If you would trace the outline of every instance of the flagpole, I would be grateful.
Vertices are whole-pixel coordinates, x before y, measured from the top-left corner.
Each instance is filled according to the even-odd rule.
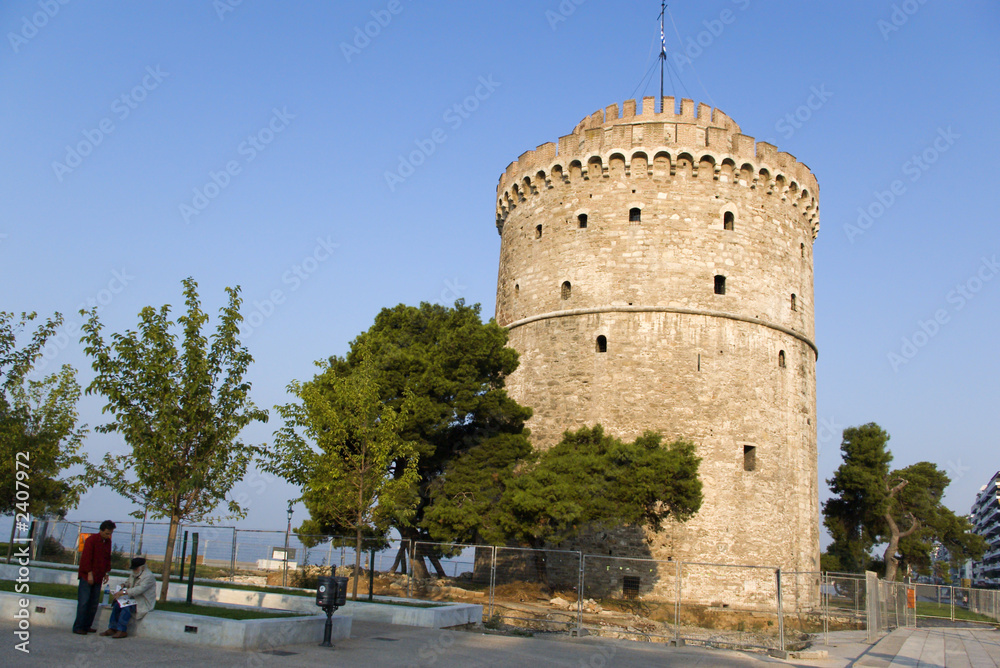
[[[662,107],[664,96],[664,67],[666,58],[664,24],[664,19],[666,8],[666,4],[665,0],[661,0],[661,12],[660,16],[661,32],[660,72],[660,98],[661,114],[665,111]]]

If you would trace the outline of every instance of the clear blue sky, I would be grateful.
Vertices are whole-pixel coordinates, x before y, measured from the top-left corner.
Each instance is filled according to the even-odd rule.
[[[0,310],[66,314],[75,323],[79,306],[97,302],[109,332],[132,327],[143,305],[181,304],[181,279],[194,276],[209,311],[222,306],[224,286],[241,285],[251,325],[253,398],[264,408],[285,402],[288,381],[312,377],[314,360],[343,352],[383,306],[464,298],[493,314],[499,242],[493,221],[498,176],[520,153],[568,133],[581,118],[611,103],[658,91],[656,82],[640,85],[656,54],[658,1],[358,2],[76,2],[9,0],[0,7]],[[750,135],[773,142],[813,168],[821,187],[821,230],[815,249],[821,480],[838,465],[841,429],[874,420],[891,432],[896,465],[930,459],[954,477],[945,501],[958,512],[967,512],[977,491],[1000,466],[1000,365],[995,344],[1000,316],[1000,277],[991,265],[1000,250],[992,159],[1000,150],[998,125],[1000,9],[995,3],[925,0],[810,3],[715,0],[672,3],[667,45],[681,84],[668,82],[667,93],[707,102],[727,112]],[[296,491],[275,482],[238,488],[251,499],[247,527],[283,526],[285,503]],[[110,492],[96,491],[73,516],[123,518],[129,508]],[[72,363],[88,383],[92,372],[74,336],[46,364]],[[430,153],[400,182],[385,179],[419,143]],[[92,434],[85,445],[92,458],[121,445],[117,437]],[[102,422],[99,397],[81,402],[82,420],[92,427]],[[247,434],[256,442],[269,441],[274,421]],[[452,110],[478,90],[482,99],[467,113]]]

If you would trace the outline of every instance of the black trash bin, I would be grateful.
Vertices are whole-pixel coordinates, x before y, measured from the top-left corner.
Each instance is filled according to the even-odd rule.
[[[331,647],[332,615],[336,609],[345,605],[348,583],[348,577],[320,576],[317,582],[316,604],[326,612],[327,619],[324,631],[324,639],[320,646]]]
[[[332,576],[319,576],[317,586],[316,605],[322,608],[337,606],[338,592],[338,585]]]

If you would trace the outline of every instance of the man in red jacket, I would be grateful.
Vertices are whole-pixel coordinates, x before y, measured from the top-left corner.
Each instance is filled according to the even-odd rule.
[[[73,633],[83,635],[98,631],[92,627],[100,601],[101,585],[107,583],[111,568],[112,534],[117,525],[109,519],[101,523],[99,533],[89,536],[86,540],[81,553],[78,574],[79,579],[78,592],[78,606],[76,618],[73,627]]]

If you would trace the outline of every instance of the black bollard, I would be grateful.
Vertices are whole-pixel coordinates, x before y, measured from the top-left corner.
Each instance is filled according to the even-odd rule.
[[[374,575],[375,569],[374,570],[375,560],[375,548],[371,548],[370,555],[369,589],[369,593],[368,600],[373,602],[374,579]]]
[[[187,549],[188,531],[185,530],[183,535],[182,552],[180,559],[180,570],[178,578],[180,582],[183,582],[184,576],[184,564],[186,557],[187,553]]]
[[[189,577],[187,589],[186,602],[188,605],[192,604],[193,594],[193,589],[196,570],[196,566],[198,550],[198,532],[194,532],[192,535],[192,540],[191,563],[189,571]]]

